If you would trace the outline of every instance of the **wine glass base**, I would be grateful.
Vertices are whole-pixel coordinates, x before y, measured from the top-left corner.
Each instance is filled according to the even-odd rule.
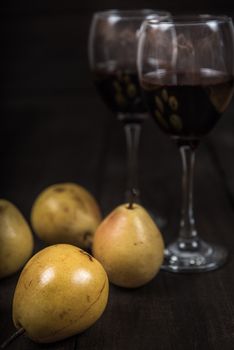
[[[168,246],[165,250],[164,261],[161,269],[172,272],[181,273],[190,273],[208,271],[217,269],[225,263],[227,259],[228,254],[226,249],[220,246],[209,244],[199,239],[196,243],[196,249],[181,249],[181,241],[176,241]]]

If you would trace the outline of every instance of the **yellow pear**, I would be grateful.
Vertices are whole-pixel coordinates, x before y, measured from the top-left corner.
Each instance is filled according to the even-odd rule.
[[[45,189],[37,198],[34,203],[31,214],[31,220],[32,226],[36,234],[44,241],[50,244],[61,243],[68,243],[76,245],[84,249],[90,248],[94,233],[101,220],[101,215],[99,207],[93,196],[85,189],[83,187],[73,183],[62,183],[53,185]]]
[[[83,331],[92,325],[101,315],[106,307],[109,288],[108,279],[105,271],[99,262],[86,252],[75,246],[64,244],[59,244],[45,248],[32,257],[26,265],[21,274],[16,287],[13,302],[13,317],[14,323],[17,328],[23,328],[28,336],[33,340],[37,342],[46,343],[57,341]]]
[[[163,260],[164,252],[164,243],[161,234],[153,221],[145,209],[141,206],[137,204],[130,205],[125,204],[119,206],[107,216],[98,228],[95,234],[93,244],[93,254],[101,263],[107,272],[110,282],[119,286],[131,288],[142,286],[154,278],[159,270]]]
[[[21,268],[29,258],[32,254],[33,248],[33,237],[29,226],[24,218],[18,209],[10,202],[4,199],[0,199],[0,278],[13,274]]]

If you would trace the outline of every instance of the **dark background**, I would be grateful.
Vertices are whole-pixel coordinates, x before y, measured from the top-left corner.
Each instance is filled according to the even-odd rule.
[[[141,1],[73,0],[61,1],[14,1],[8,0],[0,4],[1,45],[0,66],[1,73],[0,166],[0,196],[14,202],[29,220],[32,203],[41,190],[47,186],[59,182],[75,181],[94,193],[105,215],[124,200],[125,178],[125,141],[122,128],[98,97],[93,86],[87,58],[87,39],[91,18],[94,11],[112,8],[157,8],[174,12],[234,14],[233,3],[229,1]],[[233,275],[234,221],[234,125],[233,121],[234,107],[233,102],[215,129],[204,141],[197,153],[195,192],[195,206],[198,227],[202,237],[210,241],[220,242],[229,247],[230,259],[225,268],[207,274],[179,276],[161,272],[155,280],[143,288],[130,292],[112,287],[108,307],[102,319],[93,327],[82,335],[51,346],[35,345],[25,337],[16,341],[9,349],[96,349],[101,350],[140,349],[185,350],[196,349],[234,349],[234,279]],[[167,217],[167,225],[163,232],[166,242],[176,236],[180,206],[180,185],[181,167],[178,152],[173,144],[157,128],[150,119],[144,123],[140,147],[140,185],[143,204],[154,213],[159,213]],[[11,302],[18,274],[0,281],[0,341],[9,335],[14,329],[11,319]],[[36,251],[44,245],[36,241]]]

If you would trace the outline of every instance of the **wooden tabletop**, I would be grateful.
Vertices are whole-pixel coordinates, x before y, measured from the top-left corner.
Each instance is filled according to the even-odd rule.
[[[33,202],[42,189],[52,184],[63,182],[76,182],[85,187],[95,196],[101,207],[104,216],[123,201],[126,181],[125,140],[122,126],[100,100],[92,84],[86,55],[87,35],[92,11],[75,12],[45,11],[24,11],[16,7],[12,13],[5,9],[2,13],[2,21],[7,35],[3,41],[4,53],[1,59],[4,76],[2,84],[0,143],[1,158],[0,195],[16,204],[28,221]],[[102,317],[89,329],[81,334],[57,343],[42,345],[32,342],[25,334],[9,345],[8,350],[64,349],[95,350],[196,350],[234,349],[234,122],[234,101],[214,130],[203,141],[197,151],[195,174],[195,212],[199,234],[205,240],[221,244],[228,248],[229,258],[225,266],[216,271],[196,274],[175,274],[161,271],[153,281],[140,288],[132,290],[111,286],[108,305]],[[177,237],[180,210],[181,188],[181,165],[179,153],[172,141],[157,128],[150,118],[143,123],[139,154],[139,175],[142,204],[155,216],[159,215],[166,219],[167,224],[162,230],[165,241],[169,242]],[[0,281],[0,343],[14,331],[11,313],[12,300],[19,273]],[[35,237],[35,252],[46,245]]]

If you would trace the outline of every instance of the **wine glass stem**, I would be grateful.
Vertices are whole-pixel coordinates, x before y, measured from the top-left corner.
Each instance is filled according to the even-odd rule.
[[[190,248],[192,249],[196,247],[197,236],[197,232],[195,226],[194,214],[193,207],[193,179],[194,173],[195,153],[193,149],[189,146],[181,146],[180,150],[182,161],[183,174],[182,177],[182,205],[180,226],[179,239],[182,243],[180,248]]]
[[[140,192],[138,186],[138,149],[141,131],[141,125],[138,123],[126,123],[124,126],[125,134],[126,138],[127,154],[127,184],[126,199],[128,202],[132,200],[132,196],[134,195],[134,200],[136,203],[139,199]]]

